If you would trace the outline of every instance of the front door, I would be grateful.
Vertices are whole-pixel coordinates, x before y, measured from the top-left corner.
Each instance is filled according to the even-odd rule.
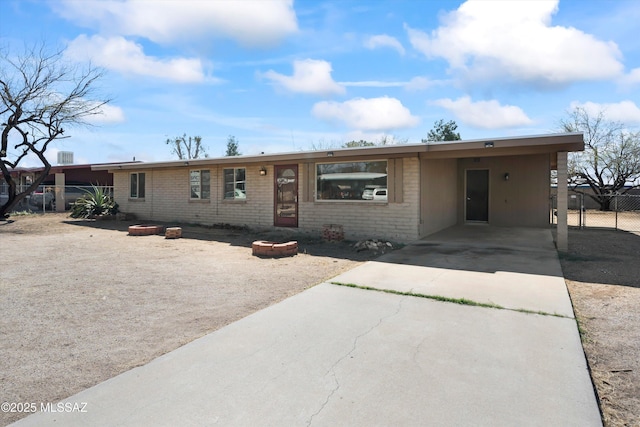
[[[488,222],[489,192],[489,171],[485,169],[480,169],[476,170],[466,170],[466,213],[465,220],[472,222]]]
[[[275,201],[274,226],[291,227],[298,227],[298,169],[297,165],[275,165]]]

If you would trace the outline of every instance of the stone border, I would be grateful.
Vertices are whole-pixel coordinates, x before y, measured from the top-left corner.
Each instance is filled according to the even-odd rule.
[[[280,243],[265,241],[254,241],[252,244],[252,253],[254,256],[265,257],[280,257],[297,255],[298,250],[298,245],[297,241],[292,241],[284,243]]]
[[[182,236],[182,228],[180,227],[167,227],[165,233],[165,238],[168,239],[174,239],[181,238]]]
[[[142,224],[138,225],[128,226],[128,231],[130,236],[138,236],[153,235],[162,234],[164,231],[164,227],[157,225]]]

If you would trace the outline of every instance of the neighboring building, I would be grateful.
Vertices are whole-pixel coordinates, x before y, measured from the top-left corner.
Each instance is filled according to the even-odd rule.
[[[74,198],[83,192],[77,189],[85,187],[89,189],[91,185],[113,187],[113,174],[105,170],[92,170],[92,166],[103,166],[108,167],[110,163],[102,164],[69,164],[52,166],[47,176],[40,186],[55,193],[56,209],[60,211],[64,210],[69,207],[69,201],[72,197],[66,197],[66,190],[75,190]],[[44,167],[25,168],[20,167],[10,170],[10,174],[17,184],[20,192],[25,190],[29,186],[42,174]],[[0,174],[0,202],[4,202],[8,191],[8,186]]]
[[[92,166],[108,166],[111,164],[76,164],[78,165],[69,164],[65,165],[56,165],[52,166],[47,177],[43,180],[43,185],[55,185],[55,180],[56,174],[63,174],[67,183],[90,185],[113,186],[113,175],[106,170],[92,170]],[[12,176],[17,182],[19,186],[30,185],[37,177],[41,175],[44,169],[43,167],[24,168],[21,167],[9,170]]]
[[[559,175],[566,174],[566,152],[582,150],[584,146],[582,133],[564,134],[425,144],[394,145],[291,153],[128,164],[94,165],[92,170],[113,172],[115,199],[123,212],[132,213],[146,220],[208,224],[225,223],[260,228],[290,227],[319,236],[326,224],[342,225],[346,239],[381,238],[405,242],[415,240],[456,224],[488,224],[501,226],[549,227],[550,197],[550,171],[557,168]]]
[[[579,210],[583,208],[587,210],[598,210],[601,208],[600,203],[591,197],[595,192],[586,183],[578,186],[570,185],[568,192],[568,209],[573,210]],[[640,210],[640,187],[625,186],[624,188],[615,193],[606,195],[613,200],[617,199],[617,201],[612,203],[610,207],[613,210],[625,211],[632,210]],[[554,183],[551,187],[551,196],[556,198],[557,189]]]

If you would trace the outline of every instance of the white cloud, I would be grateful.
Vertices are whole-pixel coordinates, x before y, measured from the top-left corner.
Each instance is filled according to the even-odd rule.
[[[87,122],[94,124],[107,124],[120,123],[125,121],[125,116],[123,110],[119,107],[107,104],[100,106],[100,113],[96,115],[87,117]]]
[[[446,99],[441,99],[431,102],[435,105],[441,106],[454,114],[461,122],[474,127],[486,129],[494,129],[528,125],[533,122],[519,107],[508,105],[502,106],[497,100],[473,102],[470,97],[462,97],[456,100]]]
[[[636,68],[632,70],[626,75],[621,78],[621,83],[624,85],[631,85],[640,84],[640,68]]]
[[[100,36],[87,37],[86,35],[81,35],[69,43],[65,53],[68,58],[77,61],[91,60],[94,65],[126,74],[154,77],[184,83],[193,83],[205,81],[205,77],[201,60],[196,58],[184,58],[162,59],[146,56],[141,45],[137,44],[122,37],[105,38]]]
[[[347,87],[374,87],[378,88],[395,87],[402,87],[408,84],[405,82],[383,81],[356,81],[354,82],[339,82],[340,85]]]
[[[441,19],[442,25],[430,34],[405,26],[413,47],[430,58],[439,57],[446,59],[452,69],[461,71],[471,78],[493,78],[507,76],[517,81],[547,84],[565,84],[575,81],[605,79],[616,77],[622,73],[621,53],[615,43],[602,41],[576,28],[551,25],[552,16],[558,11],[558,0],[537,1],[467,1],[456,10],[447,14]]]
[[[368,49],[375,49],[381,47],[389,47],[394,49],[401,55],[405,55],[405,50],[401,43],[395,38],[385,34],[372,36],[367,39],[364,44]]]
[[[345,87],[372,87],[377,88],[398,87],[402,87],[409,91],[417,91],[424,90],[437,85],[442,85],[448,82],[445,80],[433,80],[426,78],[428,77],[417,76],[408,81],[357,81],[339,82],[337,83]]]
[[[640,108],[633,102],[629,100],[625,100],[617,103],[599,103],[589,102],[581,103],[574,100],[570,105],[571,111],[577,107],[584,109],[589,115],[596,116],[602,112],[609,120],[621,122],[627,124],[636,124],[640,123]]]
[[[294,61],[293,66],[294,70],[292,76],[286,76],[270,70],[262,75],[288,91],[299,93],[303,93],[320,95],[343,94],[345,91],[344,87],[334,81],[331,76],[332,67],[330,63],[325,61],[319,60],[307,59],[305,60]]]
[[[312,110],[313,115],[318,118],[324,120],[344,123],[347,127],[364,131],[385,131],[403,128],[412,127],[418,124],[419,119],[411,114],[409,110],[397,99],[386,97],[378,98],[357,98],[342,102],[324,101],[315,104]]]
[[[159,1],[109,0],[88,2],[73,0],[66,0],[59,3],[54,2],[53,6],[63,17],[78,24],[93,28],[98,27],[102,33],[144,37],[157,43],[171,43],[179,41],[204,40],[214,37],[234,39],[245,46],[267,46],[275,44],[285,37],[298,31],[297,20],[293,6],[293,0],[241,0],[221,0],[209,1],[199,0]]]
[[[415,91],[424,90],[440,82],[434,81],[422,76],[418,76],[413,78],[405,85],[405,89],[411,91]]]

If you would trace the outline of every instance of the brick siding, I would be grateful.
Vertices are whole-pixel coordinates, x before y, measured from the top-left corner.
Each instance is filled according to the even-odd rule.
[[[267,168],[267,176],[261,176],[256,165],[246,166],[246,200],[238,201],[223,200],[223,166],[214,165],[208,168],[211,172],[211,200],[190,200],[189,173],[190,168],[184,167],[165,169],[136,170],[145,173],[145,199],[129,199],[130,171],[114,171],[115,199],[122,212],[133,213],[141,220],[211,225],[219,223],[248,226],[255,229],[273,229],[274,191],[273,179],[274,169],[272,165]],[[303,173],[299,173],[299,227],[297,231],[308,233],[320,237],[324,224],[339,224],[343,226],[346,240],[365,238],[382,238],[401,242],[418,239],[419,209],[419,162],[417,158],[404,158],[402,171],[403,181],[401,203],[379,203],[360,201],[303,201],[302,194],[305,185]],[[299,170],[303,171],[303,164],[299,164]]]

